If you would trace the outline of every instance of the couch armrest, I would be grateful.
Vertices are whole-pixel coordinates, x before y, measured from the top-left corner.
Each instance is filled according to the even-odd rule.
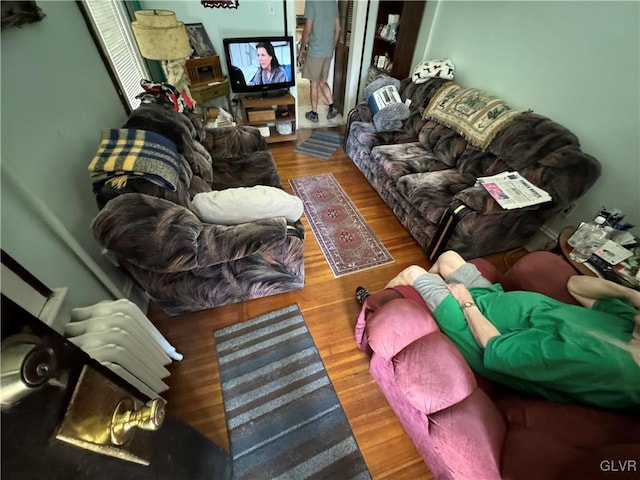
[[[562,256],[546,251],[537,251],[528,254],[520,259],[506,272],[502,283],[505,290],[526,290],[541,293],[566,303],[579,305],[579,302],[567,291],[567,280],[577,272],[572,267]]]
[[[371,123],[373,122],[373,114],[371,110],[366,102],[361,102],[354,107],[349,113],[349,118],[350,122],[358,121],[362,122]]]
[[[281,244],[286,239],[286,218],[278,217],[232,226],[207,224],[203,223],[189,210],[165,200],[142,194],[123,194],[108,202],[104,209],[99,212],[92,222],[92,230],[100,245],[112,251],[128,263],[143,269],[158,272],[172,272],[189,271],[239,259]]]
[[[387,289],[369,296],[364,303],[356,325],[356,342],[361,350],[374,352],[386,359],[391,359],[406,347],[418,339],[433,332],[439,331],[439,327],[427,309],[416,301],[402,297],[392,289]]]
[[[533,212],[547,206],[544,203],[527,207],[519,208],[516,210],[506,210],[488,193],[484,187],[474,185],[457,192],[453,199],[461,201],[474,211],[484,215],[502,215],[506,213]]]
[[[503,283],[504,278],[501,272],[499,272],[497,268],[487,260],[483,258],[476,258],[468,261],[475,265],[478,269],[484,278],[488,280],[493,283]]]

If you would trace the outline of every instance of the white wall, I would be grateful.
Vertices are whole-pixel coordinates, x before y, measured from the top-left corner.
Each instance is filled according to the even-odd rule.
[[[146,9],[167,9],[175,12],[178,19],[185,23],[202,23],[215,48],[218,55],[220,55],[223,68],[226,72],[222,39],[228,37],[239,37],[269,35],[283,35],[285,26],[283,4],[282,0],[240,0],[238,9],[216,8],[204,8],[199,1],[191,0],[141,0],[141,6]],[[289,0],[287,4],[291,14],[291,20],[287,17],[288,23],[287,27],[288,35],[295,36],[295,17],[293,0]]]
[[[164,9],[174,11],[178,19],[184,23],[202,23],[220,59],[221,66],[224,74],[228,74],[222,38],[268,35],[274,36],[285,34],[285,16],[283,0],[240,0],[238,9],[218,8],[205,8],[199,1],[191,0],[141,0],[141,6],[145,9]],[[295,6],[292,0],[288,0],[286,16],[287,21],[286,34],[292,36],[295,43]],[[225,99],[219,98],[214,103],[226,108]],[[297,97],[297,90],[294,86],[291,90],[292,96]],[[294,57],[298,54],[295,50]]]
[[[45,205],[53,214],[51,219],[58,222],[120,287],[124,277],[102,258],[89,226],[97,210],[93,197],[87,166],[97,148],[101,129],[121,125],[126,115],[75,2],[37,2],[47,16],[41,22],[2,30],[1,49],[2,81],[1,85],[2,183],[1,243],[4,250],[51,288],[69,286],[70,306],[88,305],[112,297],[67,245],[29,204],[29,198]],[[10,175],[15,177],[29,192],[24,196],[11,180]]]
[[[419,59],[452,57],[456,67],[456,81],[466,86],[483,89],[506,100],[513,108],[531,109],[564,125],[578,135],[583,150],[599,159],[602,165],[602,175],[594,187],[580,200],[577,210],[567,218],[556,218],[548,224],[556,232],[563,227],[592,217],[601,206],[616,207],[626,212],[628,222],[640,224],[640,2],[611,1],[529,2],[446,1],[428,2],[420,40],[425,50],[419,50],[414,58]],[[433,16],[433,25],[428,23]]]

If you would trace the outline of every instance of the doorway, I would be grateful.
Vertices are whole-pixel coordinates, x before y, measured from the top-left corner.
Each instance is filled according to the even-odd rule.
[[[337,0],[341,27],[341,33],[335,51],[334,58],[329,72],[328,81],[329,85],[332,89],[334,103],[340,112],[338,116],[330,120],[326,119],[328,107],[324,102],[324,98],[320,95],[318,107],[319,122],[311,122],[305,118],[305,113],[311,110],[310,101],[310,82],[302,78],[300,68],[296,71],[298,128],[319,128],[334,127],[344,125],[347,112],[355,105],[355,101],[348,95],[346,90],[349,83],[349,75],[359,76],[359,68],[349,69],[349,54],[351,50],[352,34],[352,24],[354,17],[354,0]],[[304,26],[304,10],[305,0],[295,0],[296,26],[296,41],[300,42]],[[360,64],[359,60],[350,59]]]

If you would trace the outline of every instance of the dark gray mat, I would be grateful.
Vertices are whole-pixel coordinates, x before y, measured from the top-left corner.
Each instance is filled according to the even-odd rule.
[[[328,159],[342,143],[343,139],[342,135],[340,133],[332,131],[320,129],[315,129],[309,138],[296,147],[295,152],[304,154],[318,158],[324,159]]]
[[[215,341],[233,464],[234,479],[290,479],[327,478],[339,480],[356,479],[371,480],[370,474],[364,461],[344,412],[298,306],[292,305],[215,332]]]

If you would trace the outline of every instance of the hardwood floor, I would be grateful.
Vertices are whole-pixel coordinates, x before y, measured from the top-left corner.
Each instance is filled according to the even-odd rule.
[[[299,305],[350,423],[365,460],[374,479],[429,479],[433,478],[390,408],[386,400],[368,372],[368,357],[355,347],[353,328],[360,308],[354,298],[354,289],[360,284],[372,291],[380,289],[400,270],[414,263],[429,267],[424,253],[341,149],[325,161],[294,153],[294,142],[270,145],[286,190],[292,192],[288,180],[296,177],[331,172],[355,204],[375,233],[395,259],[395,263],[338,278],[334,277],[305,219],[306,237],[304,242],[306,283],[302,290],[207,310],[178,317],[168,317],[152,305],[149,317],[167,338],[184,356],[184,360],[169,366],[172,374],[167,381],[171,389],[165,394],[169,411],[194,427],[205,436],[228,450],[229,446],[213,338],[214,331],[227,326],[294,303]],[[493,259],[498,266],[506,257],[497,254]]]

